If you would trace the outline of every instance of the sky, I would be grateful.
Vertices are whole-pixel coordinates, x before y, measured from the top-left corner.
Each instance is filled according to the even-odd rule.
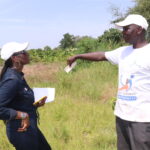
[[[14,41],[19,42],[24,42],[28,41],[30,44],[29,48],[44,48],[45,46],[49,46],[52,48],[59,46],[64,34],[68,33],[77,36],[90,36],[96,38],[102,34],[106,30],[114,26],[110,22],[115,19],[112,12],[112,7],[116,7],[119,8],[121,13],[125,13],[128,8],[135,6],[133,0],[0,0],[0,48],[5,43]]]

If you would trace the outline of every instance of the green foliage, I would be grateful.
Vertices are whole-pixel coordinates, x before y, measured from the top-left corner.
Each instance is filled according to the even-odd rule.
[[[147,19],[150,23],[150,8],[149,10],[150,6],[150,1],[148,0],[133,0],[135,1],[135,5],[132,9],[131,7],[127,13],[130,14],[128,13],[138,14],[142,15],[147,18]]]
[[[3,64],[4,61],[0,58],[0,64]]]
[[[75,44],[75,37],[74,36],[69,34],[70,33],[67,33],[63,35],[63,38],[60,42],[60,47],[63,49],[69,48],[73,48]]]
[[[123,40],[121,31],[120,31],[116,29],[112,28],[104,32],[104,34],[102,36],[98,37],[98,42],[101,43],[106,43],[110,45],[115,45],[119,43],[122,44],[124,43]]]
[[[52,50],[51,47],[47,46],[45,46],[43,50],[48,51]]]
[[[31,62],[53,62],[66,60],[68,56],[69,57],[72,53],[72,49],[70,50],[65,50],[67,51],[61,50],[45,50],[37,49],[33,49],[29,51],[31,59]]]
[[[85,36],[81,38],[77,41],[76,45],[76,49],[77,47],[81,53],[85,53],[89,52],[94,51],[97,49],[98,44],[97,39],[91,37]]]

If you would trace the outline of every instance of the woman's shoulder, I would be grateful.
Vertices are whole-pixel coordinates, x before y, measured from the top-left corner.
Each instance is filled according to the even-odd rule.
[[[16,82],[17,83],[18,82],[19,84],[20,79],[17,74],[13,69],[9,68],[8,68],[4,75],[2,80],[1,81],[3,82],[7,81]]]

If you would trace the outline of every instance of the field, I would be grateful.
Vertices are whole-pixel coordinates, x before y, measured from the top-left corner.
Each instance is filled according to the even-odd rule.
[[[55,101],[47,104],[43,107],[39,108],[40,118],[40,124],[39,126],[42,131],[54,150],[116,150],[115,118],[113,114],[113,102],[115,98],[117,86],[117,67],[112,65],[107,62],[95,63],[91,63],[79,62],[76,68],[72,72],[68,74],[64,72],[65,62],[58,63],[57,62],[53,63],[39,63],[28,65],[24,68],[25,75],[28,82],[31,87],[56,87],[56,94]],[[0,150],[14,150],[14,149],[7,139],[5,131],[5,127],[2,121],[0,123]]]

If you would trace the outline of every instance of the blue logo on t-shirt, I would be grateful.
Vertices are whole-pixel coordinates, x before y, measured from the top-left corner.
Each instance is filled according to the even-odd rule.
[[[134,101],[138,99],[137,98],[136,96],[130,96],[122,95],[118,95],[118,99],[130,101]]]

